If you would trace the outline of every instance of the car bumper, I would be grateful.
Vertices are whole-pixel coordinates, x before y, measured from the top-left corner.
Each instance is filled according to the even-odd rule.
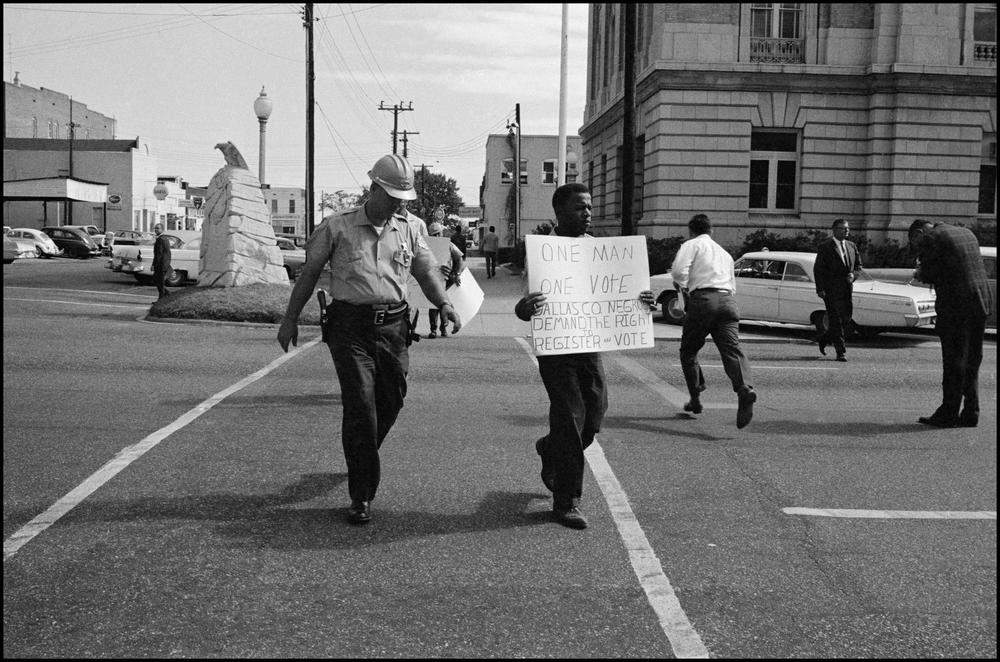
[[[927,313],[923,314],[905,315],[904,318],[906,322],[906,326],[910,328],[935,325],[936,320],[936,314],[932,313]]]

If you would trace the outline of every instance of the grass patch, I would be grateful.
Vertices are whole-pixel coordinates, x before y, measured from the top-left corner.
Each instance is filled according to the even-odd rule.
[[[202,287],[192,286],[170,290],[167,296],[153,303],[149,312],[150,316],[164,318],[213,320],[281,324],[293,286],[282,284],[258,284],[240,287]],[[300,324],[319,325],[319,307],[314,295],[304,308],[299,319]]]

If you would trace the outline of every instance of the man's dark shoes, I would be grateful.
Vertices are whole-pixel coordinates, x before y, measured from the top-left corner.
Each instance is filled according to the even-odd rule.
[[[744,386],[739,390],[738,395],[737,428],[742,429],[751,422],[753,415],[753,405],[757,398],[755,391],[752,388]]]
[[[961,413],[956,423],[956,427],[970,427],[974,428],[978,426],[978,415],[972,415]]]
[[[826,354],[826,350],[827,344],[822,338],[818,338],[818,342],[819,348],[820,353],[825,356]]]
[[[589,525],[577,506],[567,508],[553,507],[553,514],[556,520],[561,524],[570,528],[579,529],[585,529]]]
[[[348,511],[348,521],[353,524],[365,524],[369,522],[371,518],[369,501],[353,501]]]
[[[836,355],[836,361],[841,362],[847,362],[846,355],[842,353]]]
[[[545,487],[549,490],[554,492],[555,482],[555,472],[551,466],[551,462],[547,461],[547,457],[543,450],[543,445],[548,437],[541,437],[536,442],[536,450],[542,461],[541,478]]]
[[[927,417],[921,417],[917,419],[919,423],[935,427],[944,428],[951,428],[956,426],[957,421],[954,419],[949,419],[935,415]]]
[[[683,405],[683,410],[695,414],[701,414],[703,410],[703,407],[698,398],[693,398],[688,402]]]

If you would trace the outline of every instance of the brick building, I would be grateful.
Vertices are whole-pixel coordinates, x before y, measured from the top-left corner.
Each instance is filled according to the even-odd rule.
[[[540,224],[555,222],[550,199],[556,187],[558,154],[558,135],[520,135],[520,228],[516,228],[513,204],[514,186],[515,134],[493,134],[488,137],[486,145],[486,167],[481,191],[482,221],[479,225],[483,227],[495,226],[502,245],[513,245],[514,239],[530,233]],[[566,182],[577,180],[581,140],[579,136],[567,136]]]
[[[86,104],[71,99],[68,95],[44,88],[35,89],[21,84],[18,73],[12,83],[4,81],[5,123],[5,137],[18,138],[41,138],[70,139],[70,121],[77,126],[73,137],[84,140],[93,139],[115,140],[116,120],[88,108]]]
[[[655,237],[686,235],[686,221],[700,211],[712,217],[722,242],[731,245],[760,227],[784,234],[828,228],[833,218],[842,217],[874,240],[903,239],[907,225],[918,216],[971,226],[996,224],[996,69],[995,4],[829,3],[641,3],[635,7],[635,217],[638,232]],[[621,3],[590,5],[587,100],[582,135],[582,173],[593,189],[596,231],[616,235],[620,230],[624,103],[625,23]]]

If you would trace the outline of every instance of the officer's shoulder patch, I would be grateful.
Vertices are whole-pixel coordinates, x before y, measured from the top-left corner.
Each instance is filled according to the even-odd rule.
[[[429,246],[425,240],[424,236],[418,233],[417,238],[417,243],[416,241],[418,247],[425,250],[429,250]]]

